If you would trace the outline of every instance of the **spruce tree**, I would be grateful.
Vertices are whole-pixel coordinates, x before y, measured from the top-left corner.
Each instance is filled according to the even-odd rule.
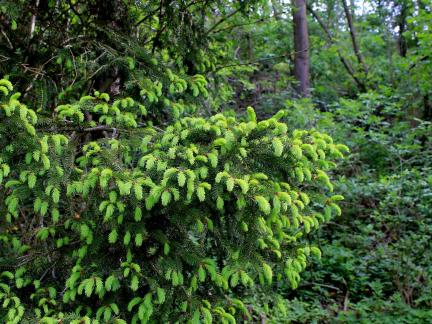
[[[56,108],[52,122],[47,125],[39,114],[19,101],[19,97],[8,80],[2,79],[0,83],[0,195],[1,199],[0,240],[2,247],[0,254],[0,320],[9,323],[28,322],[57,323],[60,319],[74,323],[145,323],[149,322],[232,323],[249,318],[249,313],[241,297],[256,285],[267,286],[285,279],[296,289],[309,258],[322,255],[318,248],[309,244],[306,235],[340,212],[337,202],[344,197],[333,194],[333,186],[327,172],[335,166],[334,160],[343,156],[346,146],[333,143],[332,137],[314,130],[292,130],[281,120],[286,112],[281,111],[269,119],[258,121],[253,109],[249,107],[246,121],[219,114],[209,117],[186,117],[178,119],[163,129],[141,124],[141,119],[147,112],[144,106],[131,98],[112,100],[107,93],[98,93]],[[85,123],[85,116],[90,113],[98,119]]]

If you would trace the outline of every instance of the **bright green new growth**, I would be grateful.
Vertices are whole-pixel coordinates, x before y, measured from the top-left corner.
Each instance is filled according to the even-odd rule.
[[[1,79],[0,140],[0,195],[4,201],[1,222],[8,222],[8,232],[0,234],[0,241],[9,254],[10,266],[0,274],[0,313],[12,323],[18,323],[25,313],[49,323],[73,313],[89,322],[137,323],[155,320],[159,322],[233,323],[250,315],[241,300],[241,291],[255,285],[267,285],[278,280],[288,280],[293,288],[297,287],[310,255],[321,256],[321,251],[302,238],[340,210],[336,203],[342,196],[328,194],[334,189],[326,172],[334,166],[333,158],[341,157],[345,146],[334,144],[330,137],[313,130],[288,132],[286,125],[278,120],[284,116],[282,112],[269,119],[258,122],[252,109],[248,108],[249,121],[244,122],[219,114],[207,119],[187,117],[179,120],[162,131],[148,127],[140,128],[137,117],[147,112],[130,98],[110,103],[106,96],[85,97],[75,104],[57,107],[58,125],[67,125],[68,131],[59,126],[58,133],[39,130],[36,113],[19,102],[8,81]],[[87,109],[99,114],[99,124],[105,125],[108,136],[82,143],[87,131],[78,127]],[[20,228],[18,224],[26,224],[30,229]]]

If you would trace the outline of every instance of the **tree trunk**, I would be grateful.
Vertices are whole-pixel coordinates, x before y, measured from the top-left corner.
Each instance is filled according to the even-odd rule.
[[[401,5],[399,17],[398,15],[397,19],[397,23],[399,31],[398,32],[398,38],[397,42],[400,56],[405,57],[406,57],[407,53],[407,43],[404,34],[406,30],[407,25],[407,21],[406,21],[408,14],[408,4],[404,0]]]
[[[40,0],[36,0],[35,5],[35,12],[31,17],[29,31],[29,37],[30,39],[33,38],[34,33],[36,24],[36,12],[37,12]]]
[[[388,25],[390,24],[384,22],[383,25],[386,43],[386,49],[388,65],[388,78],[389,82],[394,86],[392,87],[396,87],[396,81],[394,77],[393,51],[394,50],[393,46],[393,42],[392,27]],[[387,13],[386,7],[385,9],[386,4],[384,1],[380,0],[377,5],[377,14],[382,17],[386,17]],[[385,21],[385,18],[382,19]]]
[[[293,19],[294,41],[295,56],[294,65],[294,76],[299,83],[297,90],[300,96],[304,97],[308,97],[310,94],[309,67],[309,47],[308,32],[306,10],[306,0],[292,0],[293,4]]]
[[[368,68],[361,53],[356,34],[353,22],[352,14],[351,13],[346,0],[342,0],[342,2],[345,14],[347,20],[353,46],[354,51],[359,63],[362,67],[366,75],[368,74]]]
[[[249,63],[254,61],[254,55],[253,42],[251,33],[250,32],[246,34],[247,44],[247,53]]]
[[[423,119],[427,121],[432,121],[432,105],[428,94],[427,94],[423,96],[423,102],[424,106]]]

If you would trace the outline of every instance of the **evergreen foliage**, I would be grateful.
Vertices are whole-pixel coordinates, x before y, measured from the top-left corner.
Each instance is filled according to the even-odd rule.
[[[432,175],[431,0],[296,0],[244,0],[240,1],[174,0],[0,0],[0,148],[0,323],[222,323],[431,323],[432,314]],[[307,25],[308,38],[302,29],[302,39],[310,43],[305,52],[294,44],[300,30],[296,12]],[[309,55],[310,75],[294,73],[299,56]],[[298,80],[310,78],[310,99],[298,99]],[[345,143],[352,152],[335,167],[347,147],[333,143]]]
[[[228,68],[219,73],[217,64],[225,62],[227,54],[220,46],[221,42],[213,40],[212,26],[207,26],[206,20],[216,13],[222,15],[221,22],[230,12],[239,13],[253,12],[256,0],[233,3],[229,6],[222,2],[212,3],[201,1],[126,1],[120,0],[104,1],[100,0],[78,1],[71,0],[45,1],[3,0],[0,4],[2,41],[0,45],[0,75],[7,75],[22,94],[25,102],[41,113],[49,114],[57,106],[75,101],[94,91],[122,97],[130,96],[148,109],[146,121],[158,124],[164,124],[180,116],[193,115],[202,106],[211,112],[216,110],[229,98],[224,98],[217,86],[211,88],[207,86],[207,79],[225,81],[230,74]]]
[[[209,323],[214,320],[229,323],[250,316],[241,298],[243,293],[255,285],[269,285],[275,280],[288,280],[293,288],[297,287],[309,257],[322,255],[320,250],[303,239],[305,235],[341,211],[337,203],[343,196],[332,195],[333,187],[327,173],[348,148],[334,143],[330,136],[317,131],[288,130],[288,126],[278,120],[284,116],[283,110],[267,120],[257,121],[253,109],[249,108],[249,119],[244,121],[218,114],[209,118],[191,117],[180,119],[162,130],[151,127],[140,127],[139,116],[146,114],[145,108],[130,98],[110,102],[109,96],[104,93],[83,97],[77,102],[56,107],[56,129],[47,131],[40,125],[38,115],[19,101],[19,93],[14,93],[10,82],[4,79],[0,81],[1,97],[1,167],[2,225],[1,278],[2,321],[17,323],[24,318],[34,318],[49,323],[69,314],[96,322],[173,322]],[[82,129],[80,125],[88,112],[99,115],[98,126]],[[108,135],[81,142],[79,132],[90,132],[95,128]]]

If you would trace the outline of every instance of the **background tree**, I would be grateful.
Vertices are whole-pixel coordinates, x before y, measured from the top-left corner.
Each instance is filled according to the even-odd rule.
[[[293,20],[294,42],[295,55],[294,64],[294,77],[299,81],[298,90],[299,94],[304,97],[308,97],[310,94],[309,69],[309,41],[306,8],[306,0],[293,0]]]

